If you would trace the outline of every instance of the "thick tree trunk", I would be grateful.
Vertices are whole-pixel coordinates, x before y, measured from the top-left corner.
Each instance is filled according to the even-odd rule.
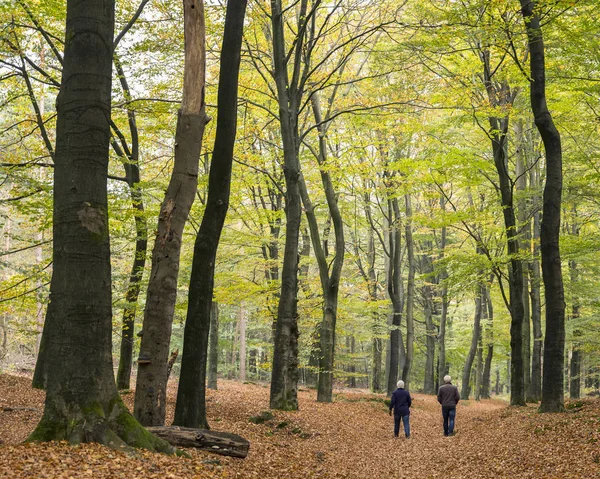
[[[481,335],[481,321],[484,292],[484,287],[480,286],[476,294],[475,301],[475,308],[473,330],[472,338],[470,348],[466,357],[462,375],[461,394],[461,399],[468,400],[469,398],[471,388],[470,381],[473,365],[477,352],[480,333]]]
[[[409,195],[405,195],[405,199],[407,220],[405,227],[405,236],[407,248],[408,272],[407,284],[406,313],[407,330],[406,335],[406,357],[404,367],[402,371],[402,378],[405,383],[405,388],[408,390],[410,386],[411,373],[414,350],[414,312],[415,290],[415,280],[416,264],[414,250],[414,243],[412,233],[412,214],[411,199]]]
[[[147,426],[163,425],[165,421],[167,377],[166,373],[175,304],[177,297],[177,283],[183,230],[197,190],[198,167],[204,129],[208,119],[205,110],[204,92],[205,84],[205,32],[204,9],[202,0],[184,0],[185,59],[183,97],[179,113],[175,141],[175,157],[172,175],[160,212],[156,237],[152,253],[152,265],[147,294],[140,350],[134,407],[134,414],[141,423]]]
[[[209,341],[208,364],[208,375],[207,388],[217,390],[217,379],[219,355],[219,349],[218,345],[219,337],[219,310],[217,302],[213,301],[211,305]]]
[[[220,59],[220,69],[218,93],[218,105],[216,133],[209,176],[208,194],[203,218],[195,241],[188,297],[188,307],[185,326],[181,370],[173,425],[208,428],[206,416],[206,370],[211,312],[213,299],[214,277],[217,250],[224,222],[228,212],[233,155],[237,126],[238,79],[241,55],[241,45],[247,0],[230,0],[227,4],[223,40]]]
[[[545,49],[536,0],[520,0],[523,16],[528,38],[531,76],[530,87],[531,105],[537,127],[544,145],[546,160],[546,182],[543,195],[543,206],[541,230],[541,247],[542,269],[546,302],[546,334],[544,343],[543,376],[541,412],[556,412],[564,410],[564,395],[563,391],[564,375],[563,367],[565,344],[565,304],[559,245],[562,189],[562,152],[560,135],[554,124],[546,103],[545,80]]]
[[[145,431],[129,413],[119,397],[112,368],[112,312],[110,251],[108,225],[107,182],[110,134],[110,110],[114,4],[113,0],[85,1],[68,0],[64,59],[61,88],[57,101],[56,151],[54,176],[53,269],[51,284],[51,301],[48,307],[35,383],[46,388],[46,397],[43,417],[30,437],[30,441],[66,440],[73,443],[97,442],[118,448],[130,446],[173,452],[171,445]]]

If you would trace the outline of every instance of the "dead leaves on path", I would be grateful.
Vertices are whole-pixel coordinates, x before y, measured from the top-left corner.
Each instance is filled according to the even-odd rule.
[[[412,440],[394,439],[392,435],[392,421],[383,402],[384,396],[346,390],[338,393],[333,404],[316,403],[314,390],[299,392],[300,412],[271,411],[273,418],[263,414],[264,421],[250,421],[250,417],[260,417],[268,408],[268,387],[227,381],[219,382],[219,391],[209,391],[207,403],[212,429],[240,434],[251,442],[249,457],[243,460],[212,455],[194,450],[190,451],[191,459],[140,452],[135,458],[94,444],[72,447],[65,444],[18,445],[35,426],[43,408],[43,393],[31,389],[29,379],[0,375],[0,408],[9,406],[12,410],[0,413],[0,477],[13,478],[202,478],[206,477],[225,478],[419,478],[600,478],[600,400],[583,401],[567,412],[560,414],[539,414],[534,406],[512,409],[499,401],[463,402],[459,404],[457,416],[457,437],[443,438],[439,406],[433,397],[415,394],[411,416]],[[170,388],[168,409],[171,421],[176,390]],[[128,393],[124,398],[130,406],[134,396]],[[14,410],[16,406],[35,410]]]

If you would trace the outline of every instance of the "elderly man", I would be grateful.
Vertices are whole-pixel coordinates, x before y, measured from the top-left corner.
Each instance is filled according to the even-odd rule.
[[[441,386],[438,391],[437,398],[438,402],[442,405],[443,425],[444,429],[444,436],[454,436],[454,430],[456,410],[456,406],[460,399],[460,395],[457,387],[451,384],[451,376],[447,375],[444,378],[444,385]]]
[[[399,436],[400,421],[402,420],[404,426],[404,430],[406,438],[410,438],[410,427],[409,420],[411,401],[410,393],[404,389],[404,381],[400,380],[397,383],[397,389],[393,392],[389,409],[389,414],[392,415],[392,409],[394,413],[394,438]]]

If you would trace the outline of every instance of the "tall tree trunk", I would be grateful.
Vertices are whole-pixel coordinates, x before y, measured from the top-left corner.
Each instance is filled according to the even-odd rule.
[[[286,188],[286,234],[283,263],[281,292],[275,328],[272,375],[270,395],[270,407],[274,409],[298,410],[297,390],[298,376],[298,326],[297,321],[298,263],[299,235],[302,211],[299,187],[300,168],[299,159],[299,149],[298,114],[303,93],[302,86],[299,82],[301,61],[306,29],[301,26],[306,22],[307,0],[302,0],[299,7],[298,24],[298,35],[294,47],[294,70],[291,83],[288,78],[288,58],[284,30],[284,14],[281,0],[271,0],[271,16],[274,76],[276,85],[280,127],[283,145],[284,173]]]
[[[426,284],[422,287],[422,293],[424,308],[424,315],[426,331],[425,342],[426,340],[426,355],[423,392],[426,394],[436,394],[435,383],[435,363],[436,329],[434,325],[433,318],[435,307],[433,297],[433,290],[431,284],[434,280],[433,275],[434,271],[432,261],[428,254],[424,254],[421,259],[422,265],[421,269],[425,277]],[[433,247],[432,242],[426,242],[425,247],[426,251],[431,251]]]
[[[526,168],[527,162],[525,151],[526,151],[523,128],[523,122],[520,120],[515,123],[514,129],[517,145],[516,179],[517,201],[517,217],[518,221],[517,228],[520,233],[520,244],[521,254],[526,257],[530,253],[531,227],[525,194],[527,185],[527,173]],[[523,370],[524,376],[523,382],[526,399],[530,399],[527,394],[530,389],[531,377],[531,321],[529,285],[529,272],[528,268],[523,268],[523,286],[522,290],[523,316],[522,339]]]
[[[169,444],[147,433],[131,416],[121,400],[116,387],[112,366],[112,317],[110,253],[108,221],[107,183],[110,134],[110,112],[114,17],[114,4],[113,0],[83,1],[68,0],[64,58],[61,87],[57,102],[57,116],[54,182],[53,241],[53,270],[50,290],[52,298],[48,308],[34,384],[47,388],[43,417],[30,437],[30,441],[66,440],[74,443],[97,442],[114,447],[134,446],[173,452]]]
[[[402,371],[402,378],[405,383],[405,388],[409,390],[414,348],[414,312],[415,290],[415,280],[416,264],[414,250],[414,243],[412,233],[412,214],[411,199],[409,195],[405,195],[406,215],[407,218],[405,228],[405,233],[407,249],[408,270],[407,287],[406,310],[407,333],[406,334],[406,357],[404,367]]]
[[[240,303],[239,320],[240,343],[239,352],[239,377],[240,381],[246,381],[246,317],[247,311],[245,307],[245,303],[243,301]]]
[[[195,240],[190,281],[180,377],[173,425],[192,427],[209,428],[206,416],[206,368],[208,352],[208,341],[213,295],[216,255],[223,226],[229,206],[231,175],[237,127],[238,80],[241,55],[241,45],[247,0],[229,0],[227,4],[223,40],[220,58],[220,68],[218,92],[218,106],[216,132],[210,169],[207,199],[203,218]]]
[[[539,207],[541,204],[541,198],[537,193],[540,187],[539,163],[535,164],[530,166],[530,185],[534,191],[533,200],[533,213],[532,258],[528,265],[529,273],[531,280],[531,289],[530,293],[531,303],[531,312],[533,335],[533,342],[531,372],[531,379],[529,397],[532,402],[536,402],[541,399],[542,379],[542,344],[543,340],[541,316],[541,297],[540,292],[541,282],[540,259],[540,234],[541,230],[540,226],[541,222]]]
[[[175,157],[173,171],[161,208],[152,256],[152,265],[147,293],[138,365],[134,411],[136,418],[145,426],[164,426],[166,411],[167,367],[174,311],[177,298],[177,285],[183,230],[196,194],[200,153],[205,126],[209,119],[205,111],[205,29],[204,8],[202,0],[185,0],[183,6],[184,12],[185,59],[183,97],[179,112],[175,140]],[[182,367],[186,354],[183,350]]]
[[[486,339],[486,354],[482,377],[480,396],[482,399],[486,399],[490,398],[490,392],[491,370],[494,346],[493,329],[493,305],[491,299],[489,287],[486,287],[485,296],[485,306],[487,310]]]
[[[132,265],[125,299],[126,303],[123,311],[119,363],[117,374],[117,389],[129,389],[133,356],[134,330],[138,299],[141,287],[142,278],[145,267],[147,254],[147,222],[145,216],[142,191],[140,187],[139,152],[139,139],[135,111],[129,104],[127,109],[129,128],[131,136],[131,148],[128,148],[125,138],[117,129],[113,127],[121,143],[120,147],[115,139],[112,143],[114,149],[123,161],[125,176],[129,189],[135,224],[136,239]],[[132,99],[130,89],[123,68],[118,58],[115,54],[113,59],[124,96],[127,101]]]
[[[471,388],[470,383],[472,368],[477,352],[480,333],[481,335],[481,322],[484,292],[484,286],[482,285],[478,287],[475,298],[475,307],[473,331],[470,348],[466,357],[462,375],[461,394],[461,399],[469,400],[469,397]]]
[[[401,255],[401,226],[400,211],[397,198],[388,199],[389,237],[389,258],[387,276],[387,288],[392,304],[392,317],[390,335],[390,349],[388,370],[387,393],[389,396],[396,388],[396,384],[404,366],[400,367],[400,362],[404,363],[405,356],[401,330],[400,331],[403,307],[403,298],[401,268],[402,268]]]
[[[564,396],[563,391],[564,373],[563,368],[565,344],[565,304],[559,245],[562,189],[562,152],[560,135],[554,124],[546,103],[545,78],[545,51],[537,1],[533,0],[520,0],[521,7],[528,38],[531,77],[530,84],[531,107],[535,118],[535,123],[542,138],[546,159],[546,182],[543,195],[543,206],[541,230],[541,247],[542,269],[546,302],[546,334],[544,343],[543,376],[541,412],[556,412],[564,410]]]
[[[438,359],[438,380],[439,384],[442,384],[443,378],[448,372],[448,368],[446,363],[445,342],[445,338],[449,303],[448,298],[448,289],[446,284],[447,274],[444,270],[440,276],[442,284],[441,293],[441,298],[442,302],[441,307],[440,321],[438,337],[439,352]],[[440,250],[440,259],[443,259],[446,245],[447,231],[446,227],[444,226],[441,231]],[[445,198],[442,194],[440,198],[440,207],[442,211],[445,211]]]
[[[208,360],[208,376],[207,387],[210,389],[217,390],[218,363],[219,361],[219,349],[218,345],[219,339],[219,310],[217,301],[213,301],[211,305],[210,320],[209,345]]]
[[[488,134],[492,143],[493,157],[499,180],[498,186],[504,219],[504,223],[507,241],[507,250],[510,257],[509,274],[509,309],[511,317],[510,333],[511,337],[511,405],[525,405],[524,375],[523,362],[523,326],[524,316],[523,293],[523,271],[519,248],[518,235],[515,213],[512,181],[508,171],[508,135],[509,117],[507,112],[503,117],[492,116],[488,118],[490,129]],[[503,81],[499,84],[492,78],[494,74],[490,64],[490,51],[485,49],[480,52],[480,56],[483,66],[483,79],[490,103],[494,107],[507,109],[511,107],[516,96],[518,90],[511,90],[507,82]]]
[[[581,370],[582,354],[580,341],[581,331],[576,323],[572,328],[573,332],[569,380],[569,397],[572,399],[577,399],[580,397],[581,385]],[[577,284],[579,280],[579,272],[575,260],[569,260],[569,266],[571,277],[572,299],[572,308],[571,321],[575,323],[580,319],[580,301],[577,292]],[[575,206],[572,209],[573,219],[573,225],[571,229],[571,233],[574,237],[579,235],[579,228],[577,224],[577,212]]]
[[[326,131],[318,94],[314,93],[311,99],[315,122],[319,136],[319,150],[315,155],[319,165],[322,184],[325,194],[329,212],[334,227],[335,241],[335,255],[330,272],[326,252],[322,245],[316,217],[303,177],[300,177],[300,192],[310,230],[311,241],[317,262],[323,295],[323,319],[320,330],[320,354],[317,398],[317,402],[332,402],[335,343],[335,331],[337,316],[338,295],[344,256],[345,244],[342,218],[337,202],[337,196],[331,178],[327,169],[327,152]]]

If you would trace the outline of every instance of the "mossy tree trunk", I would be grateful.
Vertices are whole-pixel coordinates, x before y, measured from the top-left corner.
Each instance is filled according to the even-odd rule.
[[[45,386],[47,392],[43,417],[28,440],[33,441],[65,440],[72,443],[97,442],[117,448],[132,446],[168,452],[175,451],[168,443],[151,435],[133,418],[122,403],[115,384],[112,366],[112,312],[110,250],[108,228],[107,181],[110,134],[111,73],[114,18],[114,0],[68,0],[64,60],[61,88],[57,101],[57,120],[54,180],[53,272],[51,283],[51,300],[48,308],[41,346],[41,360],[36,369],[36,385]]]

